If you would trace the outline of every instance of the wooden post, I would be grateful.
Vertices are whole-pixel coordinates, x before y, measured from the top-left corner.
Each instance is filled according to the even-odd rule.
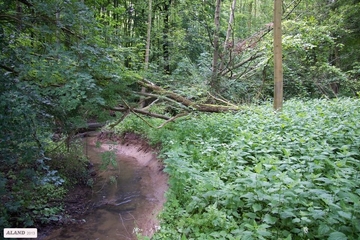
[[[277,111],[282,109],[283,101],[283,77],[282,56],[282,31],[281,27],[282,5],[282,0],[275,0],[274,3],[274,110]]]

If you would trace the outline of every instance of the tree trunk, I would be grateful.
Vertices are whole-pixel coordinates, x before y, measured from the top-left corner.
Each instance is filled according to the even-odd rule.
[[[166,0],[164,3],[164,18],[163,23],[164,21],[163,36],[163,52],[164,66],[164,70],[165,74],[170,74],[170,64],[169,45],[170,45],[168,37],[169,33],[170,23],[169,24],[170,12],[170,8],[171,0]]]
[[[57,49],[59,52],[60,48],[60,34],[58,28],[58,26],[61,26],[60,21],[60,9],[57,9],[56,12],[55,16],[56,18],[56,24],[57,26],[56,35]]]
[[[232,59],[231,58],[231,49],[233,48],[228,46],[234,46],[234,40],[232,36],[233,30],[233,26],[234,18],[235,14],[236,0],[233,0],[232,4],[230,7],[230,14],[229,19],[227,32],[226,37],[223,48],[223,55],[220,67],[220,72],[223,72],[226,58],[228,57],[227,64],[230,63],[231,63]],[[229,47],[229,55],[226,54]],[[230,38],[232,39],[230,43]]]
[[[221,0],[216,0],[216,4],[215,15],[214,19],[215,27],[213,43],[214,51],[212,65],[212,74],[211,78],[210,85],[213,91],[218,91],[220,86],[218,74],[218,70],[219,50],[219,42],[220,22],[220,16]]]
[[[18,30],[21,31],[22,29],[22,14],[23,10],[20,2],[18,0],[16,3],[17,7],[16,7],[18,22]]]
[[[149,4],[148,9],[148,20],[147,33],[147,37],[145,55],[145,61],[144,68],[145,72],[148,68],[149,62],[150,49],[151,39],[152,15],[152,0],[149,0],[148,3]],[[144,97],[140,97],[140,108],[143,108],[145,105],[145,99]],[[146,88],[142,86],[141,93],[145,93],[146,92]]]
[[[226,49],[227,47],[227,43],[228,45],[229,40],[232,36],[231,37],[233,30],[233,25],[235,14],[236,0],[233,0],[232,4],[230,8],[230,15],[229,19],[227,32],[226,37],[226,39],[224,45],[224,53]]]
[[[152,0],[149,0],[148,3],[148,18],[147,35],[146,47],[145,54],[145,64],[144,69],[147,70],[148,68],[149,62],[150,48],[151,40],[151,36],[152,18]]]
[[[282,56],[282,31],[281,27],[282,5],[282,0],[275,0],[274,5],[274,108],[277,112],[277,110],[281,110],[283,103],[283,79]]]

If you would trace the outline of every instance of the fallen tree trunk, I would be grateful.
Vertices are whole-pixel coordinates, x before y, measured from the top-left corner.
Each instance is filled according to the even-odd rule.
[[[86,132],[95,131],[99,129],[104,126],[106,125],[103,123],[87,123],[87,126],[82,128],[77,129],[75,130],[76,134],[84,133]]]
[[[144,80],[137,82],[141,85],[155,92],[160,95],[165,96],[185,106],[186,107],[195,111],[206,112],[219,112],[234,111],[238,111],[242,109],[238,106],[232,104],[226,105],[205,104],[201,104],[194,102],[191,101],[171,91],[162,88],[146,80]]]
[[[240,106],[237,106],[223,99],[220,99],[210,95],[213,99],[226,105],[207,104],[194,102],[172,91],[163,88],[145,79],[137,81],[141,87],[152,91],[152,93],[144,92],[136,92],[135,94],[149,97],[157,99],[151,103],[151,105],[157,102],[168,102],[169,106],[173,107],[179,111],[170,117],[166,115],[162,114],[155,113],[148,111],[149,107],[144,105],[142,108],[131,107],[124,99],[122,106],[111,107],[107,106],[102,106],[106,109],[114,111],[123,112],[124,114],[119,120],[110,125],[110,129],[114,127],[120,123],[127,117],[129,113],[133,113],[140,118],[150,126],[156,128],[160,128],[170,122],[174,121],[179,118],[184,117],[188,115],[193,112],[209,112],[214,113],[218,112],[238,111],[242,109]],[[142,115],[158,118],[165,120],[164,123],[157,127],[153,126],[145,119],[140,116]]]
[[[147,115],[148,116],[162,119],[167,120],[171,119],[170,118],[170,117],[163,115],[146,111],[146,110],[136,108],[124,107],[104,107],[107,109],[120,112],[128,112],[130,110],[132,112],[138,113],[143,115]]]

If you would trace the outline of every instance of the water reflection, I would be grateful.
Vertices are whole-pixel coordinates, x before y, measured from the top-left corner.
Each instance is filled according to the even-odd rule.
[[[133,230],[137,225],[137,220],[143,216],[141,214],[144,210],[144,206],[151,207],[155,198],[148,195],[141,184],[143,178],[150,178],[149,174],[151,174],[146,166],[139,166],[132,157],[118,157],[118,169],[114,169],[105,171],[100,171],[96,178],[93,188],[93,194],[89,200],[88,209],[88,213],[84,216],[81,224],[68,225],[60,229],[54,231],[46,239],[52,240],[79,239],[83,240],[88,239],[96,240],[109,239],[121,239],[128,240],[137,239]],[[87,154],[95,168],[99,169],[101,162],[101,156],[100,149],[92,145],[87,146]],[[109,181],[111,175],[115,181]]]

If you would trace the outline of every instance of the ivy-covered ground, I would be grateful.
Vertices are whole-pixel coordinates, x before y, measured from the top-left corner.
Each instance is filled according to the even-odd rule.
[[[360,232],[360,99],[337,99],[335,100],[315,100],[307,101],[293,100],[285,102],[283,111],[275,114],[270,104],[253,107],[238,113],[210,114],[202,114],[169,124],[159,130],[151,128],[140,119],[133,117],[128,117],[123,124],[116,129],[119,133],[129,130],[145,134],[153,144],[161,142],[163,158],[166,166],[165,170],[170,176],[170,188],[167,194],[167,203],[161,216],[162,226],[153,239],[328,239],[359,239]],[[148,120],[155,125],[157,120]]]

